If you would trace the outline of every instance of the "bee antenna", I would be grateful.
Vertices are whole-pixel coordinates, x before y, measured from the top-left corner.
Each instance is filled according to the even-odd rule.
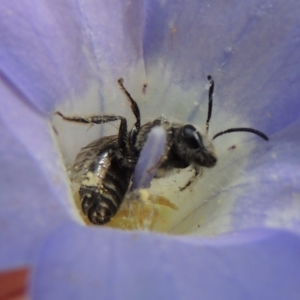
[[[209,122],[211,118],[212,112],[213,98],[214,86],[214,82],[212,76],[208,75],[207,78],[209,81],[210,85],[208,95],[208,112],[206,124],[206,133],[208,133],[209,127]]]
[[[224,131],[222,131],[218,133],[213,136],[213,140],[218,137],[224,134],[230,133],[233,132],[248,132],[253,133],[259,136],[265,140],[268,141],[269,139],[265,134],[258,130],[251,128],[231,128]]]

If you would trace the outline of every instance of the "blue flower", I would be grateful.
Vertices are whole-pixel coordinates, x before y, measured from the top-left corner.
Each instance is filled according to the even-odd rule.
[[[64,0],[59,2],[41,1],[37,2],[4,0],[0,5],[0,167],[0,241],[0,267],[2,271],[25,266],[30,269],[30,291],[34,299],[76,299],[100,297],[106,299],[194,299],[201,296],[206,299],[228,298],[233,299],[249,298],[298,299],[300,295],[299,281],[300,219],[300,162],[299,158],[300,134],[299,70],[300,54],[300,9],[297,0],[288,0],[283,4],[278,1],[233,1],[229,3],[205,1],[115,1],[109,2]],[[185,196],[186,206],[179,208],[186,215],[173,220],[169,230],[174,233],[188,232],[197,235],[220,235],[214,239],[195,236],[178,236],[136,231],[128,232],[101,227],[86,227],[77,222],[72,204],[67,175],[56,144],[51,123],[54,111],[59,107],[71,113],[116,113],[131,118],[130,109],[122,104],[123,97],[116,83],[117,78],[123,77],[127,87],[139,104],[144,122],[161,115],[202,126],[207,115],[206,77],[213,74],[216,84],[213,113],[209,135],[231,127],[253,127],[265,132],[270,138],[268,144],[253,135],[238,133],[218,138],[215,143],[219,164],[196,182],[190,196]],[[63,125],[58,120],[55,126],[66,162],[71,163],[79,148],[85,145],[87,140],[116,129],[111,126],[89,130],[76,127],[76,136],[70,134],[72,125]],[[62,126],[70,126],[68,130],[61,130]]]

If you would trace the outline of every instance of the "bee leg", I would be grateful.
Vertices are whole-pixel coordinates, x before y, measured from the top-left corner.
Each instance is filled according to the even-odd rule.
[[[137,131],[139,131],[141,124],[140,117],[140,113],[139,108],[137,104],[133,99],[130,94],[126,89],[123,84],[124,81],[123,78],[119,78],[121,79],[118,79],[118,83],[120,88],[125,94],[125,95],[131,106],[131,109],[134,115],[135,115],[136,121],[135,125],[134,125]]]
[[[136,121],[134,127],[130,130],[128,139],[130,148],[134,151],[134,147],[141,125],[139,108],[137,104],[133,99],[130,94],[126,89],[123,84],[124,81],[123,78],[121,78],[117,80],[120,88],[124,93],[126,97],[130,104],[131,108],[132,111],[136,119]]]
[[[124,119],[125,118],[121,116],[109,115],[99,115],[83,117],[77,116],[64,116],[60,111],[59,113],[58,111],[54,113],[56,114],[63,118],[63,119],[67,121],[80,123],[91,124],[102,124],[115,121]]]
[[[118,138],[118,142],[121,149],[123,149],[123,152],[126,152],[127,148],[127,122],[125,118],[121,116],[110,115],[106,115],[98,116],[99,115],[85,117],[73,116],[65,116],[61,113],[59,112],[54,113],[60,116],[64,119],[64,120],[73,122],[89,124],[97,124],[97,125],[115,121],[120,120],[121,122],[119,129]]]
[[[190,178],[186,184],[182,187],[179,187],[179,190],[182,191],[184,190],[192,184],[195,179],[196,179],[200,172],[198,168],[194,167],[194,173]]]

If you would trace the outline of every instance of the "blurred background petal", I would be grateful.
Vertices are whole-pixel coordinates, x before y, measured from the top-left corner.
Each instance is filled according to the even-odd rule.
[[[91,70],[84,52],[85,42],[80,23],[80,18],[76,9],[71,1],[61,1],[55,4],[48,1],[16,1],[2,1],[0,9],[1,23],[0,21],[1,42],[0,46],[1,76],[9,82],[12,88],[17,90],[27,104],[42,113],[49,113],[57,102],[66,97],[70,97],[74,94],[82,93],[91,75]]]
[[[299,157],[300,133],[300,121],[271,136],[272,138],[272,144],[267,151],[260,150],[256,152],[257,158],[246,169],[246,176],[242,176],[236,186],[231,187],[237,190],[243,189],[243,194],[232,211],[234,226],[239,229],[253,227],[269,227],[286,228],[294,231],[300,234],[300,161]]]
[[[246,3],[232,0],[225,3],[221,1],[192,1],[188,3],[179,0],[171,1],[148,0],[146,4],[146,19],[144,39],[144,56],[146,72],[150,78],[151,73],[161,73],[161,76],[151,77],[157,89],[159,85],[163,76],[169,77],[171,83],[188,91],[197,86],[202,89],[201,82],[205,81],[208,74],[213,75],[216,83],[215,96],[215,104],[211,126],[213,132],[231,125],[227,118],[229,113],[240,120],[246,119],[254,125],[270,134],[298,120],[300,115],[298,96],[300,71],[298,67],[300,42],[299,35],[299,6],[297,0],[288,0],[284,5],[279,1],[269,1],[251,0]],[[188,109],[180,111],[181,115],[186,113],[191,122],[204,123],[206,111],[206,91],[203,91],[202,103],[204,116],[199,112],[195,115],[193,102],[198,100],[196,95],[180,100]],[[175,114],[172,100],[159,105],[165,114]],[[168,89],[165,93],[173,94]]]
[[[299,284],[300,277],[299,258],[300,242],[299,237],[287,232],[265,230],[247,231],[216,239],[195,239],[188,237],[173,237],[143,233],[114,231],[110,229],[92,228],[88,231],[84,228],[69,225],[61,228],[49,239],[41,253],[37,267],[34,272],[34,283],[32,287],[33,299],[84,299],[88,298],[119,299],[195,299],[199,298],[208,299],[274,299],[298,299],[300,295]]]
[[[0,122],[0,164],[1,168],[0,177],[0,197],[1,201],[0,220],[0,268],[12,267],[33,262],[46,235],[71,214],[71,203],[66,200],[70,198],[67,183],[67,178],[60,158],[54,146],[51,134],[51,128],[46,120],[29,107],[19,96],[0,80],[0,97],[1,101]]]

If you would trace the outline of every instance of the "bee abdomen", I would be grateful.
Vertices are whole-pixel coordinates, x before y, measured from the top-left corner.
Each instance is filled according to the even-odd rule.
[[[109,175],[108,172],[106,177],[101,181],[100,186],[88,186],[82,185],[79,192],[81,199],[81,203],[82,209],[84,213],[93,224],[101,225],[106,223],[110,221],[112,217],[116,214],[122,203],[128,188],[130,179],[130,176],[125,176],[121,172],[117,177],[114,173]]]

